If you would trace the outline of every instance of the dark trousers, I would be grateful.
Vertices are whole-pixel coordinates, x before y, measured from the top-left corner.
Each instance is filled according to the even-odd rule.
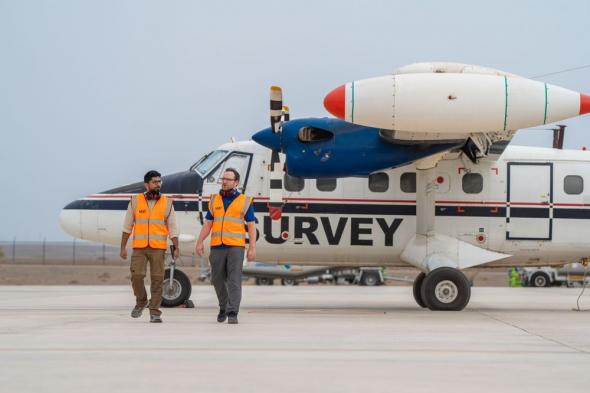
[[[163,285],[165,266],[165,250],[159,249],[148,248],[134,249],[131,258],[131,280],[133,289],[136,299],[136,305],[144,308],[147,303],[147,293],[144,284],[144,279],[146,275],[147,264],[150,263],[151,297],[149,306],[150,314],[161,315],[160,307],[162,300]]]
[[[245,251],[244,247],[229,247],[225,248],[211,248],[210,258],[211,272],[211,281],[215,289],[219,303],[219,307],[227,312],[233,312],[238,313],[240,305],[242,293],[242,268]]]

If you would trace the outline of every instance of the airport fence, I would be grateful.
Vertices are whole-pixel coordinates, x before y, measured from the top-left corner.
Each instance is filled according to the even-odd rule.
[[[11,241],[0,241],[0,264],[14,264],[25,265],[29,264],[34,265],[40,264],[45,265],[101,265],[124,266],[129,264],[131,253],[130,248],[128,251],[129,255],[127,260],[122,260],[119,255],[119,248],[90,242],[77,240],[67,241],[19,241],[15,238]],[[177,263],[180,266],[198,266],[200,262],[200,258],[194,257],[180,257]]]

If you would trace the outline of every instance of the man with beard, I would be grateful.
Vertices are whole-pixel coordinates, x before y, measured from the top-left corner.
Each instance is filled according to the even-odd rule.
[[[132,246],[133,250],[130,269],[132,286],[136,299],[136,304],[131,313],[132,318],[139,318],[142,314],[143,309],[148,305],[147,293],[144,285],[144,281],[148,262],[150,266],[151,298],[149,303],[150,315],[150,322],[157,323],[162,323],[160,308],[163,288],[165,253],[170,238],[174,246],[173,259],[178,258],[178,232],[175,214],[171,199],[159,193],[162,185],[161,173],[151,170],[145,174],[144,179],[145,192],[137,194],[132,197],[124,220],[120,254],[121,258],[127,259],[127,253],[126,246],[129,238],[133,232]]]

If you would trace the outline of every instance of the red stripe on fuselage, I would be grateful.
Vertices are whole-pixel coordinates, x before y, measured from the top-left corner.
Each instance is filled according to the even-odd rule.
[[[309,197],[307,198],[283,198],[288,202],[340,202],[363,203],[392,203],[415,204],[416,200],[380,199],[348,198],[315,198]],[[510,205],[517,206],[544,206],[549,207],[549,203],[539,202],[531,202],[513,201],[509,202],[493,201],[479,201],[445,200],[438,200],[434,202],[438,205],[452,204],[450,205],[469,205],[499,207]],[[133,194],[96,194],[86,197],[90,199],[105,199],[109,198],[113,199],[130,198]],[[176,200],[198,200],[198,194],[181,195],[171,194],[164,195]],[[590,204],[578,203],[553,203],[553,206],[574,207],[589,207]],[[254,201],[268,201],[269,197],[254,197]],[[201,199],[205,202],[209,200],[208,196],[202,196]]]

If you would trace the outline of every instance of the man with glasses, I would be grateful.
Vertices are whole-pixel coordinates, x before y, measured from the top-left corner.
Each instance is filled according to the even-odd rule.
[[[174,246],[174,259],[178,258],[179,254],[178,243],[178,232],[172,200],[160,194],[162,182],[160,173],[152,170],[146,173],[144,177],[145,192],[132,196],[124,221],[120,253],[121,259],[127,259],[127,242],[133,231],[131,266],[130,264],[132,286],[136,299],[136,305],[130,314],[134,318],[139,318],[148,302],[144,281],[148,261],[150,265],[151,297],[149,305],[150,313],[150,323],[162,323],[161,314],[159,308],[162,300],[163,284],[165,268],[165,252],[170,238]]]
[[[196,253],[202,257],[204,253],[204,241],[211,232],[211,250],[210,254],[211,280],[216,292],[219,303],[219,313],[216,320],[221,323],[227,319],[229,324],[237,324],[242,290],[241,286],[242,276],[242,268],[246,244],[246,222],[249,242],[247,253],[247,259],[252,262],[256,256],[255,244],[256,238],[256,232],[253,199],[242,194],[237,190],[240,179],[239,173],[234,168],[227,168],[224,172],[222,178],[222,187],[218,194],[214,194],[210,196],[208,213],[196,244]]]

